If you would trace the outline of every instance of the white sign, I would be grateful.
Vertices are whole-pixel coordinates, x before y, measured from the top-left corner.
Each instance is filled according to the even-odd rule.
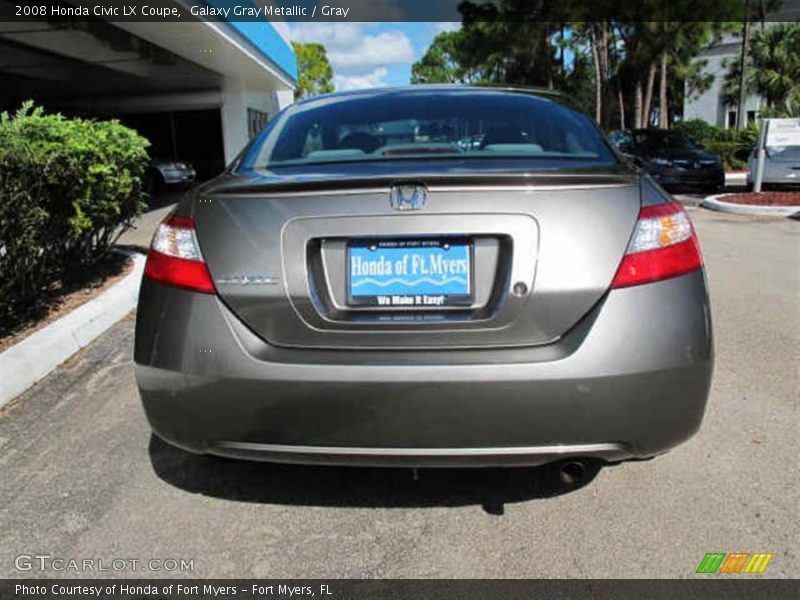
[[[783,118],[779,119],[766,119],[767,127],[766,146],[771,148],[776,147],[800,146],[800,118]]]
[[[800,118],[783,118],[781,119],[762,119],[761,121],[755,168],[753,192],[761,192],[767,148],[772,152],[780,152],[783,148],[800,146]]]

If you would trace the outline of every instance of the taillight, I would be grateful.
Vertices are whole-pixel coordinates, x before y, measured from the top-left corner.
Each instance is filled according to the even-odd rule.
[[[667,203],[642,208],[626,253],[611,284],[611,289],[622,288],[675,277],[702,268],[702,258],[693,227],[687,213],[679,203]]]
[[[145,267],[144,275],[150,279],[162,283],[205,293],[215,293],[215,288],[207,267],[201,256],[195,233],[194,220],[190,217],[171,215],[161,222],[153,238]]]

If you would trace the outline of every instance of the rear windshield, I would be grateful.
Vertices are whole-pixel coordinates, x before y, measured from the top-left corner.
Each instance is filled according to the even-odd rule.
[[[383,93],[361,96],[332,96],[292,108],[267,130],[247,166],[258,168],[310,164],[363,161],[387,161],[414,158],[445,160],[474,157],[560,158],[615,161],[598,130],[586,115],[552,100],[523,93],[491,91],[413,91],[402,93]]]
[[[770,159],[785,162],[791,162],[800,165],[800,146],[767,146],[766,149]]]

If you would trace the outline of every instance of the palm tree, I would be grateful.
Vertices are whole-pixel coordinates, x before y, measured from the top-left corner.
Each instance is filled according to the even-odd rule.
[[[800,22],[780,22],[755,31],[752,36],[747,61],[746,89],[750,93],[757,93],[763,97],[770,108],[778,112],[792,115],[800,113]],[[741,68],[738,62],[730,65],[726,77],[723,99],[728,105],[736,105]]]
[[[800,22],[783,22],[756,32],[753,36],[750,55],[754,69],[755,88],[758,93],[764,96],[769,107],[790,111],[792,106],[800,103]]]

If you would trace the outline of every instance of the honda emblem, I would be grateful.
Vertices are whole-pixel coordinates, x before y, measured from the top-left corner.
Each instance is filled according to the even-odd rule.
[[[390,194],[390,203],[392,208],[399,211],[419,210],[424,207],[427,201],[428,192],[424,185],[413,184],[409,185],[398,185],[392,186]]]

